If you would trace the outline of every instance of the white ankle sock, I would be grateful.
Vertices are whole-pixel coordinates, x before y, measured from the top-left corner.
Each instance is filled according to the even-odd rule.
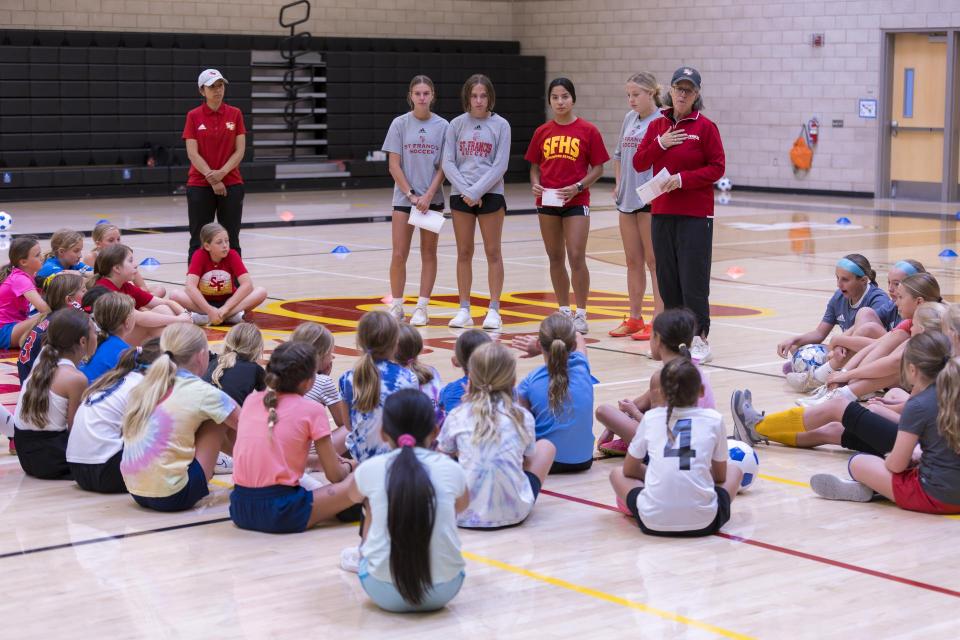
[[[816,368],[812,376],[818,381],[822,383],[826,383],[827,378],[829,374],[834,372],[835,370],[831,367],[829,362],[828,362]]]
[[[851,402],[856,402],[858,399],[856,395],[850,390],[849,386],[839,387],[839,392],[843,397],[847,398]]]
[[[429,297],[425,297],[421,296],[418,299],[417,303],[417,307],[426,308],[428,305],[429,301]]]
[[[572,311],[570,306],[560,306],[558,311],[565,314],[569,314],[573,312]]]

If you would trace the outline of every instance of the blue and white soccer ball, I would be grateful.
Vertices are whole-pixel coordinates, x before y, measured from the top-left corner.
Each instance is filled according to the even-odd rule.
[[[6,231],[12,227],[13,221],[13,217],[5,211],[0,211],[0,232]]]
[[[728,177],[723,177],[716,182],[716,187],[722,192],[727,192],[731,191],[733,186],[731,181]]]
[[[808,344],[797,349],[794,354],[792,360],[792,368],[794,372],[801,373],[818,367],[824,364],[827,360],[829,352],[829,348],[825,345],[821,344]]]
[[[747,490],[756,480],[759,468],[759,460],[757,454],[751,446],[738,440],[728,439],[729,463],[740,468],[743,474],[738,493]]]

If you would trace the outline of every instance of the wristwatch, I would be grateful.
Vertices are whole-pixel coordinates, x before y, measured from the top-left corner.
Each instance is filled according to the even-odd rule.
[[[415,190],[412,188],[408,191],[407,195],[410,196],[415,196],[416,194]]]
[[[583,192],[584,188],[584,186],[582,182],[577,182],[575,186],[576,186],[578,192]]]

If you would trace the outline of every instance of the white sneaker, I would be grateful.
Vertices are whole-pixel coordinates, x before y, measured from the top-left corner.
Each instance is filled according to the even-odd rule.
[[[402,302],[396,303],[390,303],[389,307],[388,312],[393,316],[400,322],[404,321],[405,312],[403,307]]]
[[[231,315],[224,319],[224,324],[238,324],[243,322],[244,313],[242,310]]]
[[[428,316],[427,309],[424,307],[417,306],[412,315],[409,323],[414,326],[424,326],[428,324]]]
[[[587,334],[589,330],[586,315],[586,311],[578,309],[573,317],[573,324],[576,331],[583,335]]]
[[[340,566],[342,570],[353,573],[359,573],[359,568],[361,556],[359,547],[349,547],[342,550],[340,556]]]
[[[233,460],[231,456],[221,452],[218,456],[215,468],[215,475],[227,475],[233,473]]]
[[[813,395],[799,398],[795,401],[798,406],[805,407],[811,407],[820,405],[829,400],[833,399],[839,395],[839,388],[828,390],[826,385],[822,385]]]
[[[489,309],[486,315],[482,326],[484,330],[499,331],[502,327],[502,320],[498,311],[493,309]]]
[[[701,364],[706,364],[712,360],[712,352],[709,343],[699,336],[694,336],[690,349],[691,358],[697,361]]]
[[[785,377],[787,383],[794,391],[802,393],[809,393],[822,385],[813,375],[813,370],[808,370],[801,372],[793,372],[787,373]]]
[[[208,315],[194,312],[191,312],[191,318],[194,324],[199,326],[208,325],[210,321]]]
[[[568,307],[561,307],[558,312],[565,316],[572,319],[574,318],[574,313],[572,309]]]
[[[306,490],[311,492],[321,488],[324,484],[307,473],[304,473],[299,481],[300,486]]]
[[[456,316],[449,321],[448,326],[452,328],[463,328],[473,326],[473,322],[469,308],[460,307]]]

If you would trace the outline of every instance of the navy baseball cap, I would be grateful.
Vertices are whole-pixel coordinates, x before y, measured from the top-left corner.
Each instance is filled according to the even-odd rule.
[[[690,82],[699,90],[701,86],[701,77],[699,72],[695,69],[691,67],[679,67],[674,73],[671,82],[671,86],[682,80]]]

